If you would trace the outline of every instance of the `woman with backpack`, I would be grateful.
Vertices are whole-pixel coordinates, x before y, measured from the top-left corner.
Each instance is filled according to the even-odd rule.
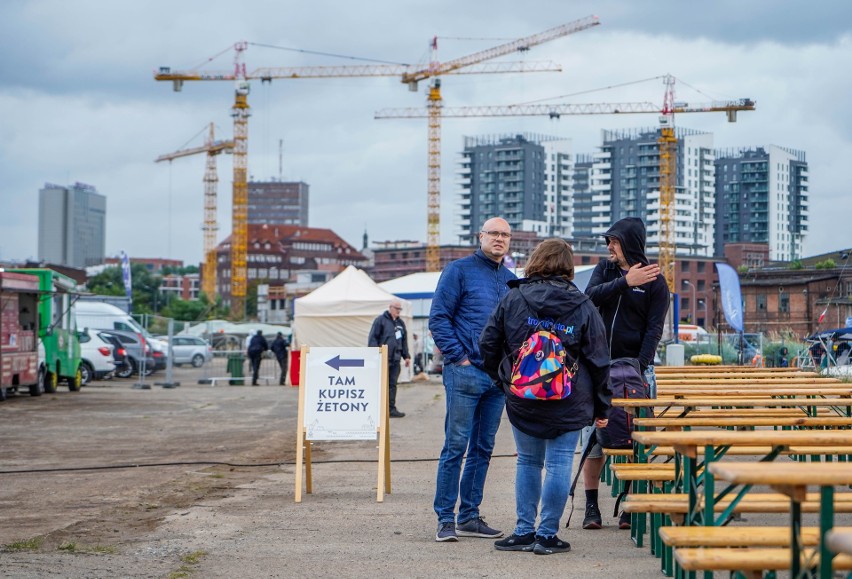
[[[605,328],[594,304],[572,282],[574,276],[573,253],[569,244],[561,239],[548,239],[537,246],[525,267],[526,278],[509,282],[510,292],[502,299],[481,335],[480,346],[486,371],[505,388],[507,413],[512,427],[518,453],[515,484],[517,522],[512,535],[495,543],[495,549],[550,554],[570,551],[570,545],[557,536],[561,516],[567,502],[574,454],[582,428],[592,424],[605,428],[612,395],[608,386],[609,358]],[[540,522],[535,526],[540,505]]]

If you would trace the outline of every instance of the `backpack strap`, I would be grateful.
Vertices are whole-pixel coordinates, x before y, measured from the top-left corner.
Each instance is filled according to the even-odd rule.
[[[543,322],[540,310],[535,309],[530,303],[524,295],[519,286],[518,291],[521,297],[531,312],[535,314],[536,318],[539,322],[530,334],[539,331]],[[572,374],[577,372],[578,368],[578,361],[573,359],[569,353],[567,348],[565,347],[566,361],[570,363],[569,367]],[[559,335],[554,326],[552,329],[554,334],[558,337]],[[567,312],[568,313],[573,312],[576,307]]]

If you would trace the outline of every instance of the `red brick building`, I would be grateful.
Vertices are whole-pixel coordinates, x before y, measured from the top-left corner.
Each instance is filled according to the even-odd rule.
[[[272,285],[283,285],[294,277],[296,271],[320,271],[337,273],[349,265],[364,269],[368,267],[368,259],[330,229],[304,227],[293,225],[263,225],[248,225],[247,262],[247,283],[251,286],[253,282],[263,282]],[[217,246],[217,292],[230,304],[231,273],[230,236]]]
[[[761,270],[739,275],[744,306],[744,324],[746,332],[779,332],[790,331],[798,337],[803,337],[824,329],[844,327],[846,318],[852,315],[852,279],[843,268],[827,269],[798,269]],[[818,318],[825,312],[822,323]]]

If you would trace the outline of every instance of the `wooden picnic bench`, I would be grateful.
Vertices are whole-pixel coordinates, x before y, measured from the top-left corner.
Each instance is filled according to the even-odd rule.
[[[843,382],[837,378],[833,377],[803,377],[793,376],[787,377],[759,378],[745,377],[741,376],[725,378],[715,377],[709,377],[701,378],[689,376],[680,376],[656,381],[658,388],[674,384],[679,385],[693,385],[698,386],[712,384],[717,384],[721,386],[736,385],[766,385],[771,384],[784,385],[790,387],[801,384],[809,384],[813,385],[820,384],[824,385],[829,384],[843,384]]]
[[[715,481],[711,470],[705,467],[728,453],[732,447],[769,447],[770,451],[763,456],[763,461],[773,461],[783,450],[796,445],[823,448],[828,452],[834,447],[852,447],[852,430],[828,430],[736,431],[715,429],[711,430],[673,431],[634,431],[633,436],[635,443],[635,463],[646,463],[650,452],[657,446],[672,446],[675,452],[675,470],[678,475],[673,490],[687,494],[686,524],[719,524],[729,519],[736,503],[722,509],[720,519],[715,519],[716,504],[722,504],[728,490],[722,491],[718,497],[715,492]],[[638,533],[633,536],[639,545],[644,527],[644,520],[638,520]],[[703,461],[699,461],[699,448],[703,448]],[[845,463],[846,470],[852,473],[852,467]],[[699,493],[699,486],[703,486],[703,492]]]
[[[748,386],[744,385],[736,387],[732,386],[706,385],[700,386],[676,385],[662,386],[658,388],[657,396],[654,400],[660,399],[692,397],[725,397],[733,399],[737,397],[757,397],[761,396],[772,397],[841,396],[852,396],[852,385],[802,385],[791,387],[774,385],[770,386]],[[852,403],[852,399],[847,402]]]
[[[811,557],[804,557],[801,539],[801,516],[804,504],[811,499],[812,493],[806,492],[809,486],[819,487],[820,538],[819,557],[819,578],[824,579],[832,578],[832,560],[835,555],[828,547],[825,534],[834,526],[834,514],[842,503],[839,499],[842,495],[835,494],[835,486],[842,485],[847,486],[852,485],[852,465],[839,463],[825,463],[816,467],[810,464],[787,462],[734,462],[726,461],[709,464],[707,470],[721,480],[744,487],[736,497],[744,497],[752,485],[767,485],[776,491],[789,497],[791,521],[790,525],[791,543],[788,555],[792,577],[797,577],[804,564]]]
[[[755,396],[731,398],[727,400],[717,396],[691,396],[682,398],[660,397],[653,399],[635,399],[613,398],[612,405],[631,410],[653,407],[657,416],[662,416],[676,408],[682,408],[685,414],[699,408],[717,408],[721,407],[738,408],[804,408],[808,414],[819,408],[830,408],[838,414],[847,416],[852,415],[852,398],[846,397],[830,397],[810,398],[796,397],[774,398],[770,396]]]
[[[742,427],[760,427],[839,428],[852,426],[852,417],[836,416],[829,416],[811,417],[803,415],[797,416],[758,416],[754,417],[732,416],[699,416],[694,413],[683,417],[663,417],[659,418],[645,417],[638,417],[634,419],[634,426],[641,429],[658,428],[664,428],[669,430],[699,427],[717,427],[721,428]]]
[[[655,374],[661,375],[687,373],[754,374],[817,374],[813,371],[789,367],[764,368],[749,366],[725,365],[687,365],[683,366],[655,366]]]

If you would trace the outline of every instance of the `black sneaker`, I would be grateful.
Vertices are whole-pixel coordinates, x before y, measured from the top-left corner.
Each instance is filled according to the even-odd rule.
[[[404,417],[407,415],[406,414],[400,411],[395,408],[391,409],[390,408],[389,415],[392,418],[399,418]]]
[[[618,528],[622,530],[627,530],[631,529],[631,514],[625,511],[622,511],[619,520]]]
[[[570,544],[561,540],[557,536],[547,539],[540,536],[536,536],[533,551],[535,554],[542,555],[546,555],[558,553],[562,553],[570,551]]]
[[[498,538],[503,536],[503,531],[489,527],[481,517],[464,522],[458,523],[456,529],[458,536],[468,537],[491,538]]]
[[[530,533],[522,535],[513,534],[506,538],[495,542],[494,544],[496,550],[507,551],[521,551],[528,552],[533,550],[535,542],[535,532],[530,532]]]
[[[582,527],[584,529],[602,529],[602,520],[601,513],[597,504],[593,503],[590,503],[586,505],[585,515]]]
[[[458,542],[458,537],[456,533],[456,527],[454,522],[447,522],[443,523],[439,523],[435,538],[436,542]]]

